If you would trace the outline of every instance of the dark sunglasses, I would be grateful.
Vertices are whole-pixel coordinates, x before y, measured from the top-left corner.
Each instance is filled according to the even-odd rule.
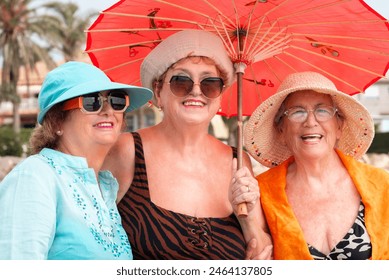
[[[202,80],[199,85],[202,93],[205,97],[210,99],[217,98],[222,92],[224,87],[225,87],[224,83],[222,79],[218,77],[210,77]],[[173,94],[178,97],[184,97],[192,92],[194,84],[195,84],[191,78],[184,76],[172,76],[168,84],[170,84],[170,88]]]
[[[105,97],[99,92],[88,94],[71,99],[65,102],[63,108],[64,111],[74,109],[80,108],[83,113],[88,114],[98,114],[102,110],[105,99],[116,113],[124,112],[128,107],[130,103],[129,97],[125,91],[121,90],[111,90],[107,95],[107,97]]]

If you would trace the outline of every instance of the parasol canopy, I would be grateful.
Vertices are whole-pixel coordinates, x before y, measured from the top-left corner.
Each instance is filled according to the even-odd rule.
[[[87,32],[87,44],[86,51],[95,65],[99,67],[115,81],[135,84],[139,84],[139,67],[143,59],[156,44],[176,31],[187,29],[204,29],[218,34],[222,39],[233,62],[242,64],[237,70],[244,73],[242,90],[243,94],[242,114],[248,117],[259,104],[275,92],[283,78],[292,72],[309,71],[318,71],[334,81],[338,89],[351,95],[362,92],[369,86],[384,76],[388,68],[389,47],[388,24],[384,18],[377,13],[362,0],[260,0],[256,1],[220,0],[198,0],[194,1],[176,0],[163,1],[155,0],[122,0],[102,12]],[[226,116],[234,116],[238,114],[237,99],[237,83],[224,94],[222,109],[219,114]]]
[[[362,0],[195,0],[122,0],[104,10],[88,30],[86,50],[92,62],[106,73],[114,81],[136,85],[140,83],[139,73],[140,65],[149,52],[166,37],[178,31],[189,29],[204,29],[220,36],[235,67],[237,75],[237,82],[224,92],[220,114],[228,117],[237,115],[238,125],[238,167],[242,166],[242,116],[250,116],[259,104],[275,93],[279,85],[288,74],[305,71],[314,71],[323,74],[336,84],[337,89],[351,95],[363,92],[368,87],[379,79],[384,78],[389,66],[389,26],[387,21]]]

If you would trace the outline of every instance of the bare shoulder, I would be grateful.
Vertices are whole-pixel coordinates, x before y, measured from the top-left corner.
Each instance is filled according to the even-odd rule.
[[[131,133],[122,133],[119,137],[117,141],[114,145],[110,150],[108,154],[104,163],[105,164],[103,165],[108,167],[113,165],[119,161],[123,161],[125,162],[129,160],[134,158],[134,141],[133,137]]]
[[[111,149],[108,154],[105,160],[102,168],[111,171],[114,177],[118,180],[119,186],[118,201],[122,198],[127,191],[131,184],[133,179],[135,167],[135,152],[134,141],[133,137],[131,133],[122,133],[119,138],[115,144]]]
[[[152,141],[158,142],[157,139],[161,138],[159,132],[156,124],[156,126],[152,126],[140,129],[137,131],[139,135],[142,140],[142,143],[149,142],[154,142]]]

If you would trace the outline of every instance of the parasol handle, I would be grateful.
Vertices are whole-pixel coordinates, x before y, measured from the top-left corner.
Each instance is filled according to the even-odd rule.
[[[237,101],[238,106],[237,123],[237,129],[238,127],[237,135],[238,141],[237,146],[237,168],[240,169],[243,165],[242,161],[243,155],[243,124],[242,115],[243,105],[242,101],[243,97],[242,98],[243,93],[242,88],[243,76],[245,65],[241,63],[237,63],[239,64],[234,66],[236,66],[237,78],[237,88],[238,92],[237,95],[238,103]],[[238,217],[247,217],[248,213],[247,212],[247,207],[246,203],[240,203],[238,206]]]

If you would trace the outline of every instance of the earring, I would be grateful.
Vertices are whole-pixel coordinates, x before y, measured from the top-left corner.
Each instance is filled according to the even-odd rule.
[[[222,110],[221,106],[220,108],[219,106],[218,112],[221,112]]]
[[[56,134],[59,136],[62,136],[63,135],[63,131],[62,130],[58,130],[57,132],[56,130]]]

